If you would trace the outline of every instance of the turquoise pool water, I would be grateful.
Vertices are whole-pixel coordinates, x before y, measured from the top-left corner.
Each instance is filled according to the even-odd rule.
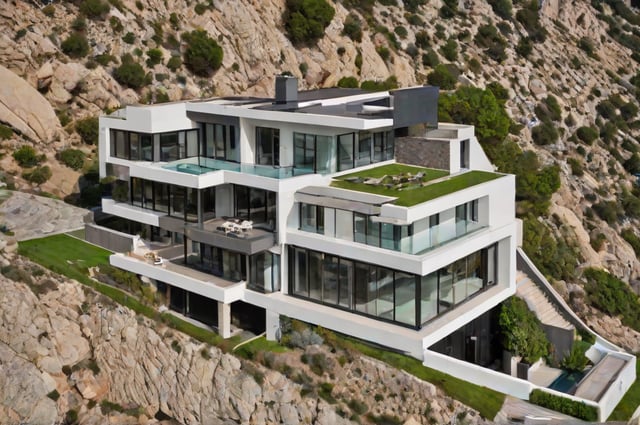
[[[562,374],[551,383],[548,388],[556,390],[565,393],[570,393],[574,390],[576,385],[580,382],[585,375],[585,372],[569,372],[563,371]]]

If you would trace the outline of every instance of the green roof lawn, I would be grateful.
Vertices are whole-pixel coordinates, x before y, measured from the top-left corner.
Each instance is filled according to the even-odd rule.
[[[335,179],[330,185],[334,187],[399,198],[394,203],[400,206],[412,206],[479,184],[501,177],[500,174],[482,171],[471,171],[432,183],[427,182],[448,176],[447,171],[409,166],[401,164],[392,164],[342,176]],[[357,177],[364,179],[371,178],[381,178],[385,176],[395,176],[408,173],[415,176],[419,172],[425,173],[422,182],[429,184],[419,187],[410,187],[402,189],[390,188],[383,185],[374,185],[350,181],[346,180]]]

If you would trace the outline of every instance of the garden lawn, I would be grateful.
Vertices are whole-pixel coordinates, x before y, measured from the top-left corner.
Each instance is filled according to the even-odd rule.
[[[385,175],[391,176],[410,171],[413,175],[421,171],[425,173],[426,181],[445,176],[448,174],[441,170],[422,169],[402,165],[404,171],[395,174],[391,171],[384,173],[377,168],[343,176],[335,180],[330,185],[334,187],[398,198],[394,203],[400,206],[412,206],[479,184],[501,177],[500,174],[482,171],[471,171],[420,187],[399,190],[381,185],[375,185],[346,181],[345,178],[355,177],[370,178],[379,178]],[[386,167],[378,167],[383,169]]]

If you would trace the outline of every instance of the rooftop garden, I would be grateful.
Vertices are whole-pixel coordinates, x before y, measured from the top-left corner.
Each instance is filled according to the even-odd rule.
[[[394,204],[401,206],[412,206],[479,184],[498,178],[500,174],[482,171],[471,171],[461,174],[452,176],[446,171],[399,164],[392,164],[337,177],[330,185],[334,187],[398,198]]]

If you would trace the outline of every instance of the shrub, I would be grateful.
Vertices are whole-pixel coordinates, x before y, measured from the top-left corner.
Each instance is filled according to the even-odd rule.
[[[144,70],[141,65],[135,62],[125,62],[113,71],[114,78],[120,83],[129,87],[136,89],[143,87],[148,83],[148,80]]]
[[[528,308],[524,300],[517,297],[511,297],[502,304],[499,315],[499,324],[503,341],[504,348],[512,352],[516,355],[522,356],[524,360],[531,364],[535,363],[541,357],[546,356],[549,352],[549,343],[538,319]]]
[[[319,345],[323,343],[323,339],[316,333],[309,328],[306,328],[300,331],[294,330],[288,335],[288,337],[286,340],[287,345],[300,348],[304,348],[310,345]]]
[[[123,31],[124,27],[120,19],[115,16],[111,16],[109,20],[110,26],[114,32],[119,33]]]
[[[18,164],[22,167],[28,168],[33,167],[39,164],[45,160],[45,154],[38,155],[33,147],[28,145],[24,145],[16,150],[12,155]]]
[[[63,52],[67,55],[72,58],[81,58],[86,56],[89,52],[89,44],[86,38],[82,33],[74,32],[66,39],[61,43],[61,48]]]
[[[358,81],[354,76],[346,77],[347,76],[343,77],[338,81],[337,86],[343,88],[358,88],[359,86]]]
[[[631,228],[624,228],[621,233],[622,238],[628,243],[629,243],[634,250],[636,256],[640,256],[640,239]]]
[[[358,42],[362,42],[362,23],[359,18],[356,14],[352,12],[345,18],[342,34],[347,36],[354,41]]]
[[[181,36],[187,45],[184,54],[184,63],[194,74],[205,77],[210,76],[212,72],[216,70],[221,66],[223,57],[223,51],[216,41],[209,37],[205,30],[195,30],[189,33],[185,33]]]
[[[490,4],[495,14],[504,19],[510,19],[512,16],[512,0],[489,0],[489,4]]]
[[[377,46],[375,49],[376,51],[379,55],[385,62],[389,60],[390,56],[390,51],[387,47],[383,46]]]
[[[62,151],[58,154],[60,161],[68,167],[73,169],[78,170],[82,168],[84,164],[85,155],[82,151],[75,149],[69,148]]]
[[[48,397],[54,401],[56,401],[59,399],[60,395],[56,389],[53,390],[47,394],[47,398]]]
[[[437,86],[444,90],[450,90],[454,89],[457,81],[456,77],[452,74],[447,66],[440,64],[435,67],[434,71],[430,73],[427,77],[427,82],[431,85]]]
[[[448,60],[452,62],[456,60],[458,56],[458,43],[453,38],[449,38],[445,44],[441,47],[440,51],[444,57]]]
[[[86,30],[87,27],[87,23],[83,16],[79,16],[73,20],[71,24],[71,28],[75,31],[79,31],[78,32]]]
[[[207,10],[208,8],[206,4],[202,3],[197,3],[194,8],[195,13],[199,15],[203,15]]]
[[[110,9],[109,5],[101,0],[84,0],[80,5],[79,9],[81,13],[82,13],[91,19],[98,19],[103,17]]]
[[[5,140],[10,138],[13,137],[13,131],[11,128],[4,125],[0,124],[0,140]]]
[[[325,0],[286,0],[286,10],[283,15],[283,23],[290,40],[295,44],[311,44],[315,42],[324,35],[324,31],[335,15],[335,9]]]
[[[592,208],[601,219],[605,221],[610,225],[612,225],[617,222],[622,213],[617,202],[613,201],[601,201],[603,202],[596,203],[592,205]]]
[[[547,145],[555,143],[558,139],[559,135],[558,132],[553,124],[549,122],[542,122],[541,124],[533,128],[532,133],[532,137],[534,142],[538,145]]]
[[[596,107],[597,112],[604,118],[606,119],[610,119],[615,117],[616,115],[616,108],[614,104],[609,100],[602,100]]]
[[[381,81],[366,80],[362,82],[360,86],[363,90],[372,91],[379,91],[390,90],[398,87],[398,83],[396,77],[392,75],[384,81],[380,82]]]
[[[149,49],[151,50],[147,51],[147,55],[148,59],[146,61],[147,66],[152,67],[162,62],[163,56],[163,52],[159,49]]]
[[[122,41],[128,44],[133,44],[135,41],[135,37],[134,33],[130,32],[128,32],[123,36]]]
[[[75,130],[81,137],[84,143],[91,145],[97,145],[98,141],[99,133],[99,122],[98,117],[90,117],[80,120],[75,123]]]
[[[507,41],[500,35],[495,27],[490,24],[486,24],[479,27],[474,39],[479,46],[486,48],[485,53],[490,57],[498,62],[502,62],[506,57],[505,48],[507,45]]]
[[[55,15],[55,7],[53,4],[49,4],[43,8],[42,9],[43,14],[48,17],[51,18]]]
[[[405,39],[408,35],[408,33],[407,29],[403,26],[396,26],[394,29],[395,34],[397,34],[401,39]]]
[[[638,297],[627,284],[614,276],[603,270],[589,268],[584,271],[584,276],[588,282],[584,286],[590,301],[597,308],[609,315],[613,316],[622,315],[621,319],[623,324],[636,330],[640,330],[640,302]]]
[[[593,57],[594,57],[595,53],[595,48],[593,44],[593,42],[590,38],[585,36],[586,37],[581,37],[578,42],[578,47],[585,52],[588,56]]]
[[[423,66],[428,67],[434,68],[440,63],[439,60],[437,53],[432,49],[428,49],[426,53],[423,53],[422,58],[422,62]]]
[[[572,174],[579,177],[584,175],[584,171],[583,166],[581,161],[575,158],[568,158],[567,161],[571,168],[571,170]]]
[[[37,167],[30,171],[26,171],[22,173],[23,178],[28,181],[35,184],[40,185],[44,183],[50,179],[52,175],[51,169],[47,166],[43,166],[41,167]]]
[[[530,395],[529,401],[534,404],[544,407],[569,415],[588,421],[598,421],[598,412],[597,407],[556,395],[535,388]]]
[[[598,130],[592,127],[584,126],[577,129],[576,134],[579,140],[586,144],[591,145],[599,136]]]
[[[546,38],[547,32],[540,24],[538,10],[538,0],[531,0],[525,4],[523,8],[516,13],[516,20],[522,24],[527,31],[529,36],[533,41],[540,42],[544,42]]]
[[[569,371],[583,371],[587,364],[588,364],[589,360],[585,355],[591,344],[586,343],[582,341],[575,341],[572,348],[571,352],[566,355],[563,359],[561,363],[562,368]]]
[[[182,65],[182,60],[180,56],[172,56],[167,63],[167,67],[174,72],[176,72]]]
[[[415,45],[420,48],[425,49],[429,47],[430,45],[430,37],[429,35],[426,31],[422,30],[415,34]]]

